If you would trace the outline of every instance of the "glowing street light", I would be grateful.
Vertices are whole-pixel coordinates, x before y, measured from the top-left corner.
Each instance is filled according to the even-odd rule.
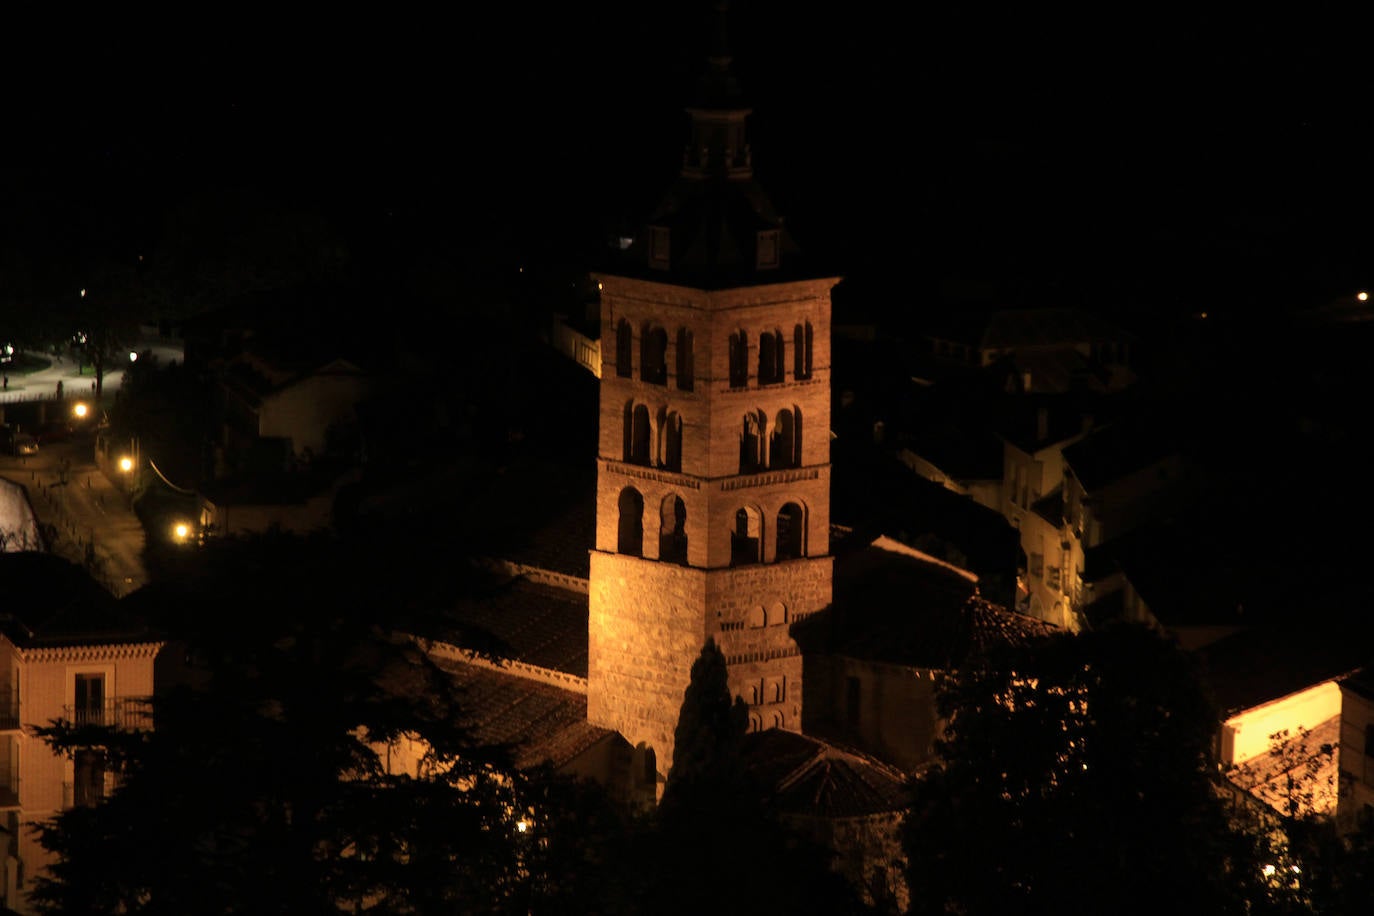
[[[136,362],[138,358],[138,354],[134,351],[129,351],[128,358],[131,363]]]
[[[134,462],[132,458],[128,456],[122,456],[119,461],[119,469],[126,474],[132,471]]]
[[[89,412],[88,405],[82,402],[78,402],[73,407],[73,413],[78,419],[82,419],[86,418]]]
[[[1361,291],[1356,294],[1356,299],[1361,302],[1364,302],[1368,300],[1369,296],[1368,292],[1365,291]]]
[[[189,538],[190,532],[190,527],[188,523],[182,522],[177,522],[172,529],[174,537],[178,542],[184,542]]]

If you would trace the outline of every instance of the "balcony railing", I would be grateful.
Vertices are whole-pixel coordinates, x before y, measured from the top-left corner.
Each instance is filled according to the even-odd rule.
[[[149,728],[152,724],[147,700],[131,698],[122,698],[99,705],[63,706],[63,718],[76,726],[96,726],[130,730],[139,730]]]

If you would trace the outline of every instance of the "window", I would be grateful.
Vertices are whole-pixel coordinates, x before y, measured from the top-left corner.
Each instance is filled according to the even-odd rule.
[[[691,330],[684,328],[678,328],[676,336],[675,361],[676,365],[676,385],[679,390],[690,391],[694,389],[694,336]]]
[[[669,494],[662,502],[660,512],[660,533],[659,556],[660,561],[687,565],[687,535],[685,530],[686,508],[682,500],[676,494]]]
[[[748,371],[748,350],[747,335],[744,330],[739,330],[729,336],[729,387],[734,388],[747,387]]]
[[[749,565],[760,562],[761,520],[758,510],[751,508],[741,508],[736,512],[734,526],[731,533],[731,566]]]
[[[783,409],[777,413],[769,443],[768,467],[775,469],[801,467],[801,417],[800,408],[794,405],[793,410]]]
[[[84,749],[76,752],[74,756],[74,773],[72,803],[78,807],[91,807],[99,803],[105,796],[105,760],[102,751],[90,749]]]
[[[646,406],[627,403],[624,412],[625,429],[624,434],[624,460],[628,463],[644,466],[651,466],[651,432],[649,412]]]
[[[642,556],[643,548],[643,498],[636,489],[628,487],[621,491],[618,502],[619,510],[617,552],[633,556]]]
[[[785,380],[785,358],[782,332],[778,331],[766,332],[760,335],[758,358],[758,378],[760,384],[775,384]]]
[[[667,227],[651,226],[649,230],[649,266],[653,268],[666,269],[670,267],[670,231]]]
[[[779,263],[779,234],[777,230],[766,230],[758,232],[757,255],[757,265],[758,269],[776,268]]]
[[[812,339],[813,335],[812,326],[810,322],[794,326],[793,345],[794,369],[794,378],[800,380],[810,379],[812,373]]]
[[[744,474],[756,473],[764,468],[763,436],[765,421],[761,411],[747,413],[743,418],[740,443],[740,458],[739,473]]]
[[[75,674],[75,687],[73,717],[74,724],[81,725],[92,724],[99,725],[105,723],[104,674]]]
[[[1038,580],[1043,576],[1043,565],[1044,557],[1042,553],[1031,553],[1029,564],[1031,577]]]
[[[622,319],[617,323],[616,336],[616,373],[618,377],[630,378],[632,374],[632,355],[633,339],[632,328],[627,320]]]
[[[797,503],[789,502],[782,507],[777,515],[775,560],[779,562],[803,557],[803,536],[804,530],[802,509]]]
[[[664,419],[664,445],[663,466],[667,471],[682,472],[682,422],[681,415],[676,412],[669,412]]]
[[[641,380],[652,384],[665,385],[667,378],[666,354],[667,346],[667,335],[663,327],[645,325],[641,342]]]

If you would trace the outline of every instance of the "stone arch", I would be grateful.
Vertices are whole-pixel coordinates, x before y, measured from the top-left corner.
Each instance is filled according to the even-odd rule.
[[[786,605],[780,601],[776,601],[769,607],[768,614],[768,625],[773,626],[785,625],[788,621],[788,613]]]
[[[763,720],[761,715],[756,713],[751,713],[749,716],[749,732],[759,732],[763,730]]]
[[[783,713],[775,711],[771,713],[771,728],[778,729],[782,729],[784,726],[784,722]]]
[[[666,384],[667,376],[666,354],[667,350],[667,334],[665,328],[645,322],[641,340],[641,380],[647,383],[662,385]]]
[[[635,556],[643,556],[643,517],[644,501],[642,496],[634,487],[626,487],[620,492],[618,500],[618,520],[617,553]]]
[[[616,373],[618,377],[632,378],[633,342],[633,332],[629,321],[623,318],[616,325]]]
[[[793,335],[793,374],[795,379],[800,380],[810,379],[812,372],[812,359],[813,331],[811,323],[809,321],[795,325]]]
[[[746,625],[750,628],[762,628],[768,625],[768,619],[767,612],[763,605],[753,605],[749,611],[746,620]]]
[[[768,460],[768,468],[792,468],[801,466],[801,412],[799,406],[795,405],[791,409],[785,408],[778,411],[769,437]]]
[[[624,410],[624,462],[649,467],[652,462],[652,429],[648,407],[631,401],[626,403]]]
[[[689,328],[679,327],[676,333],[675,360],[676,378],[676,385],[679,390],[690,391],[694,389],[694,334]]]
[[[785,356],[784,339],[780,329],[769,332],[763,332],[760,336],[758,354],[758,379],[760,384],[775,384],[785,380]]]
[[[663,499],[660,508],[660,528],[659,557],[661,561],[687,565],[686,507],[682,499],[676,493],[671,493]]]
[[[644,742],[639,742],[632,751],[633,763],[631,770],[632,790],[643,804],[653,804],[657,798],[658,773],[655,750]]]
[[[762,530],[762,513],[754,506],[739,507],[734,515],[731,533],[731,566],[751,565],[761,562]]]
[[[775,562],[805,557],[805,510],[798,502],[788,502],[782,506],[777,515],[775,535]]]
[[[734,388],[747,387],[748,375],[748,342],[747,333],[742,328],[729,336],[729,387]]]
[[[682,472],[682,458],[683,424],[681,415],[675,411],[667,411],[662,420],[663,440],[663,454],[662,465],[665,469],[676,472]]]
[[[767,419],[762,410],[749,411],[743,416],[740,443],[740,459],[739,474],[755,473],[765,468],[765,431],[767,427]]]

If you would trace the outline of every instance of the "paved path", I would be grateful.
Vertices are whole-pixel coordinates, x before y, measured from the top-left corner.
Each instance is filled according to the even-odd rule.
[[[132,510],[127,496],[95,464],[93,442],[86,438],[43,446],[37,455],[21,457],[0,454],[0,475],[25,487],[38,522],[53,537],[48,549],[81,565],[89,565],[96,577],[120,597],[146,584],[148,578],[143,559],[145,533],[139,520]]]
[[[87,434],[62,442],[44,444],[37,455],[20,457],[0,453],[0,475],[23,486],[39,523],[51,537],[50,550],[88,568],[118,597],[145,585],[148,577],[144,562],[145,532],[119,482],[111,481],[96,465],[93,438]],[[10,376],[8,386],[0,390],[0,406],[55,397],[57,381],[62,381],[64,397],[68,404],[93,395],[94,380],[89,369],[79,376],[73,361],[65,358],[31,374]],[[183,358],[180,349],[157,342],[144,342],[139,350],[152,349],[162,364]],[[122,382],[122,365],[105,375],[103,390],[109,398]],[[54,403],[49,406],[49,418],[57,419],[62,408]]]

